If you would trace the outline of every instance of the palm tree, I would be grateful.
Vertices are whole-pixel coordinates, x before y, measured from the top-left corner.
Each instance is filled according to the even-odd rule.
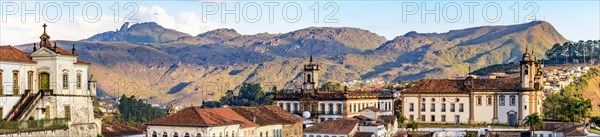
[[[397,123],[399,128],[401,128],[403,123],[406,121],[406,117],[400,113],[399,112],[398,110],[396,115],[397,117]]]
[[[524,123],[524,124],[529,125],[530,129],[532,132],[532,137],[533,135],[534,137],[536,128],[541,127],[543,127],[544,122],[543,121],[539,116],[540,115],[536,112],[532,114],[531,114],[525,118]]]
[[[418,130],[418,125],[415,121],[411,121],[407,124],[406,129],[411,129],[413,131]]]

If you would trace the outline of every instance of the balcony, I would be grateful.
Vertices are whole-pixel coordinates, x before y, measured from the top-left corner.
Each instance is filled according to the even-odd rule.
[[[1,121],[0,124],[0,135],[5,134],[17,133],[22,132],[30,132],[47,130],[64,129],[68,128],[67,123],[68,123],[68,119],[64,118],[59,118],[61,119],[50,119],[38,120],[16,121]]]

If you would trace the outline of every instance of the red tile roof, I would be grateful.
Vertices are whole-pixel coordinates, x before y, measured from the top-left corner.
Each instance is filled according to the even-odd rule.
[[[361,110],[361,111],[366,109],[370,110],[374,112],[379,112],[380,110],[378,108],[374,107],[368,107]]]
[[[33,62],[33,61],[30,56],[30,55],[12,46],[0,46],[0,61],[7,61],[26,62]]]
[[[320,123],[314,125],[305,129],[304,132],[307,133],[321,133],[342,134],[349,134],[359,123],[361,121],[353,118],[343,118],[345,119],[334,120],[330,120]]]
[[[259,126],[257,124],[250,121],[239,115],[234,111],[229,108],[209,108],[203,109],[196,107],[190,107],[172,115],[165,117],[156,119],[145,124],[148,125],[154,125],[177,126],[185,126],[204,127],[215,126],[230,125],[239,124],[242,128]]]
[[[417,82],[415,85],[402,92],[405,93],[464,93],[468,91],[465,85],[465,79],[428,79]],[[498,78],[494,79],[484,78],[476,78],[472,79],[472,90],[516,90],[520,89],[520,79],[517,77],[512,77],[510,78]]]
[[[302,120],[302,118],[296,116],[284,110],[277,106],[271,105],[270,106],[266,106],[246,107],[232,107],[231,109],[236,112],[243,117],[259,125],[264,125],[285,124],[291,124],[299,122],[303,121]]]

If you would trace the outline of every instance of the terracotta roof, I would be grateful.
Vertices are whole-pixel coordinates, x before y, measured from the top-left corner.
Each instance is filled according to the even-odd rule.
[[[418,82],[414,85],[403,92],[404,93],[460,93],[467,92],[468,89],[465,84],[466,79],[427,79]],[[474,90],[516,90],[520,89],[520,79],[517,77],[513,77],[511,78],[498,78],[494,79],[484,78],[476,78],[472,79],[472,85],[471,89]]]
[[[573,136],[583,136],[588,135],[583,131],[586,125],[580,124],[569,123],[557,122],[547,122],[549,123],[545,123],[544,126],[538,131],[546,131],[563,132],[566,134],[564,135]]]
[[[368,109],[369,110],[373,111],[374,112],[379,112],[380,110],[378,108],[374,107],[368,107],[363,109],[360,111]]]
[[[51,48],[51,49],[60,54],[63,55],[78,56],[78,54],[73,54],[73,53],[66,50],[62,48],[58,47],[57,47],[55,51],[54,48]]]
[[[370,137],[374,136],[374,133],[370,132],[358,132],[354,134],[353,137]]]
[[[334,120],[330,120],[320,123],[314,125],[305,129],[304,132],[307,133],[321,133],[342,134],[349,134],[358,125],[360,121],[356,119],[352,118],[343,118],[345,119]]]
[[[76,60],[78,61],[74,63],[77,64],[83,64],[88,65],[92,63],[82,61],[80,60]]]
[[[30,55],[12,46],[0,46],[0,61],[9,61],[26,62],[33,62]]]
[[[190,107],[172,115],[165,117],[156,119],[145,124],[148,125],[155,125],[178,126],[188,126],[203,127],[216,126],[227,125],[240,124],[241,128],[258,126],[257,124],[247,120],[229,108],[207,108],[203,109],[196,107]]]
[[[261,125],[287,124],[297,123],[302,121],[302,118],[296,116],[284,110],[277,106],[271,105],[270,106],[266,106],[246,107],[231,107],[231,109],[240,115],[248,120],[252,121],[255,120],[254,123]]]

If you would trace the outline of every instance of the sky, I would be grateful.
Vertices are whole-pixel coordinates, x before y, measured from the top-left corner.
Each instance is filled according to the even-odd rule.
[[[493,25],[508,25],[525,23],[537,20],[550,22],[566,39],[575,41],[579,40],[600,39],[600,0],[576,1],[547,0],[543,1],[392,1],[383,0],[379,1],[361,1],[357,0],[339,1],[201,1],[194,0],[178,1],[173,0],[163,1],[121,1],[101,0],[99,1],[0,1],[0,45],[17,45],[39,41],[39,37],[43,31],[42,24],[48,24],[47,32],[55,40],[81,40],[102,32],[118,30],[124,22],[138,23],[145,22],[156,22],[162,26],[193,35],[220,28],[232,28],[245,35],[250,35],[258,33],[284,33],[313,26],[320,27],[351,27],[365,29],[383,36],[389,40],[411,31],[422,33],[441,33],[463,28]]]

